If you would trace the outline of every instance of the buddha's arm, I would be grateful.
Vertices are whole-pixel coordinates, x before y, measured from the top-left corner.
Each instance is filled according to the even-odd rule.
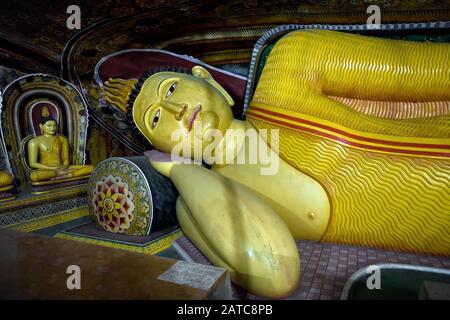
[[[251,190],[216,173],[196,165],[174,165],[170,171],[170,177],[180,194],[181,198],[177,205],[177,215],[183,230],[187,235],[213,263],[230,270],[233,280],[253,293],[269,297],[280,297],[288,295],[296,288],[300,275],[299,256],[295,242],[287,227],[270,206],[254,194]]]
[[[52,170],[56,170],[60,167],[56,167],[45,165],[40,163],[38,159],[39,149],[39,142],[33,139],[28,142],[28,147],[27,145],[28,151],[28,164],[31,168],[35,169]]]
[[[59,137],[62,145],[62,154],[61,154],[64,167],[69,165],[69,146],[67,138],[66,138],[62,136]]]

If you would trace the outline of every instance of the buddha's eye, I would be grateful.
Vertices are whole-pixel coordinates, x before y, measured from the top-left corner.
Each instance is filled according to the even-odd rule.
[[[160,109],[158,109],[154,116],[152,124],[152,129],[155,128],[155,127],[157,124],[160,118]]]
[[[168,98],[173,93],[175,89],[177,84],[175,83],[173,83],[168,90],[166,94],[165,98]]]

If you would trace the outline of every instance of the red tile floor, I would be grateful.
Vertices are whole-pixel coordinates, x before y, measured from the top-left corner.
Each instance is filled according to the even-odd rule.
[[[297,241],[301,259],[301,280],[296,292],[286,299],[304,299],[308,300],[317,299],[323,300],[336,299],[340,299],[345,284],[351,275],[360,269],[374,264],[389,263],[393,263],[415,265],[446,269],[450,269],[450,257],[445,257],[429,256],[417,254],[355,246],[326,243],[322,243],[311,241]],[[211,264],[206,258],[187,238],[183,236],[176,241],[177,243],[194,262],[205,264]],[[262,298],[249,294],[240,288],[233,285],[233,298],[238,299],[260,299]]]

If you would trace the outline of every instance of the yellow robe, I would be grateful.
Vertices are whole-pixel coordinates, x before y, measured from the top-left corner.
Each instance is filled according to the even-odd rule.
[[[387,40],[320,30],[294,31],[278,41],[269,55],[248,110],[247,119],[258,129],[280,129],[279,152],[282,159],[320,182],[327,191],[331,204],[331,219],[322,241],[384,248],[439,255],[450,255],[450,45]]]

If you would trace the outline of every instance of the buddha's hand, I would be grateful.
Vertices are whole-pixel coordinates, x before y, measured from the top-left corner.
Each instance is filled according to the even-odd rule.
[[[129,95],[134,87],[138,80],[136,79],[131,79],[109,78],[104,84],[101,89],[105,102],[111,105],[118,107],[121,111],[126,112],[128,103]]]
[[[145,151],[144,155],[148,157],[151,164],[153,168],[166,177],[170,178],[171,170],[172,172],[173,167],[177,166],[181,166],[185,164],[185,162],[182,158],[174,159],[172,158],[171,154],[161,152],[156,150]],[[187,163],[191,164],[193,160],[187,159]]]
[[[56,173],[58,175],[62,175],[66,173],[67,173],[68,166],[66,165],[63,165],[59,166],[53,169]]]
[[[152,150],[144,152],[144,155],[147,156],[150,162],[154,169],[158,171],[161,174],[169,178],[170,176],[170,172],[173,166],[177,164],[178,163],[174,161],[173,162],[170,154],[164,153],[157,150]]]

